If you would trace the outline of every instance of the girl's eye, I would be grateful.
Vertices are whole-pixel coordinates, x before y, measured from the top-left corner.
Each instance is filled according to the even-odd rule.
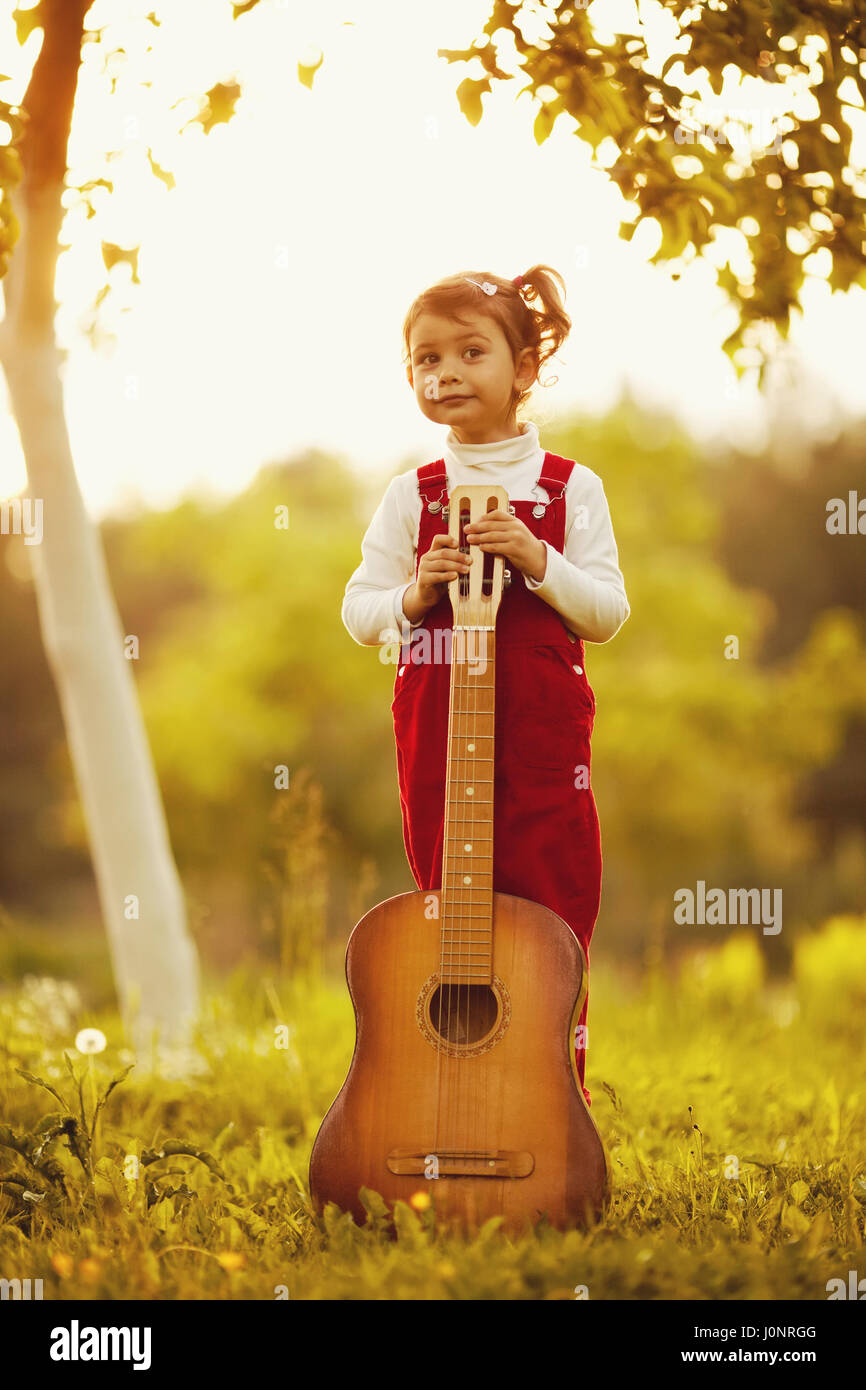
[[[427,365],[429,359],[436,356],[436,354],[431,352],[426,354],[421,360],[418,365],[421,367]],[[464,350],[467,352],[472,352],[480,354],[483,354],[483,350],[478,347],[471,347]]]

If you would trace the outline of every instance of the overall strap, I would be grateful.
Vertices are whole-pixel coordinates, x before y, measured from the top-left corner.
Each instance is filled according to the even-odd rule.
[[[429,513],[437,514],[448,501],[447,480],[447,475],[443,458],[417,468],[419,494]]]
[[[533,516],[541,517],[545,515],[547,505],[564,497],[566,487],[574,466],[574,461],[546,451],[541,472],[535,486],[543,488],[548,494],[548,504],[537,502],[533,509]]]

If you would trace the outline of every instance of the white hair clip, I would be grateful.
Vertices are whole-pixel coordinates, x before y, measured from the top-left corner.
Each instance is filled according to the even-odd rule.
[[[487,281],[480,282],[480,284],[469,277],[464,277],[468,282],[475,285],[488,295],[496,294],[498,286]]]

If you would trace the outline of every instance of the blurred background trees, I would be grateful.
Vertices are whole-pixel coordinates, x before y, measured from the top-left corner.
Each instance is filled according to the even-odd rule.
[[[694,929],[673,925],[673,894],[680,887],[782,887],[784,930],[771,938],[752,928],[773,972],[788,969],[791,937],[830,915],[861,909],[866,870],[866,681],[864,537],[827,534],[827,501],[858,486],[866,440],[863,422],[813,449],[796,471],[771,450],[761,458],[705,454],[673,423],[625,398],[608,415],[545,427],[545,444],[600,473],[608,495],[632,614],[612,643],[588,647],[588,670],[599,701],[594,738],[594,781],[602,823],[605,878],[594,952],[639,965],[694,944]],[[352,641],[339,620],[344,586],[358,559],[361,536],[387,479],[360,480],[343,461],[313,451],[262,470],[247,491],[225,504],[194,502],[104,525],[107,561],[125,629],[138,633],[150,656],[137,682],[174,846],[201,955],[211,968],[247,961],[340,970],[347,932],[375,901],[414,888],[402,844],[390,704],[394,668]],[[9,536],[0,573],[1,708],[0,881],[5,910],[66,928],[98,920],[84,830],[56,699],[39,638],[33,589],[21,538]],[[280,508],[288,508],[288,528],[274,524]],[[288,769],[289,787],[278,790],[279,769]]]

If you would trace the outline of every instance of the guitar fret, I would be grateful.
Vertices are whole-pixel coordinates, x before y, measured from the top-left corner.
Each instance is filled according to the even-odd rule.
[[[470,927],[463,927],[462,925],[454,926],[446,923],[443,927],[443,936],[446,931],[461,934],[470,934],[481,929]],[[476,914],[466,914],[465,920],[489,920],[489,913],[478,913]]]

